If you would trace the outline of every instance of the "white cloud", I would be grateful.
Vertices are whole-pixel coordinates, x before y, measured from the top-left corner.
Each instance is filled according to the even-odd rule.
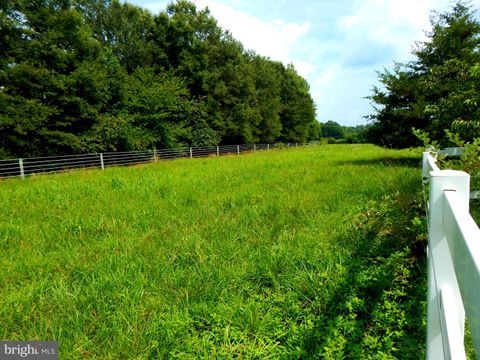
[[[361,56],[363,49],[370,49],[375,46],[389,48],[392,52],[392,57],[397,61],[405,61],[411,58],[410,52],[415,41],[426,41],[425,31],[430,30],[430,17],[432,10],[446,11],[453,3],[449,0],[356,0],[353,7],[353,13],[340,18],[337,23],[338,29],[345,34],[345,48],[350,50],[350,57]],[[475,0],[471,3],[480,4],[480,0]]]
[[[209,0],[196,0],[195,2],[199,8],[208,7],[213,15],[217,20],[221,27],[230,31],[234,37],[242,43],[246,49],[251,49],[263,56],[267,56],[274,60],[278,60],[288,63],[293,61],[292,52],[296,42],[302,37],[307,35],[310,29],[310,24],[307,22],[301,23],[289,22],[279,19],[268,22],[215,1]],[[298,62],[300,67],[307,69],[305,62],[302,63]]]
[[[258,54],[287,63],[292,62],[299,73],[310,82],[312,96],[317,104],[318,120],[325,121],[329,119],[345,124],[364,123],[363,116],[373,112],[368,100],[363,99],[370,94],[372,86],[379,83],[375,71],[393,67],[393,61],[405,62],[412,59],[411,50],[415,41],[421,41],[425,39],[424,33],[430,26],[429,18],[432,10],[445,11],[453,4],[452,0],[328,0],[321,1],[301,0],[294,2],[283,0],[272,1],[246,0],[195,0],[198,8],[208,7],[220,26],[230,31],[235,38],[242,42],[245,48],[255,50]],[[146,4],[141,0],[133,0],[154,11],[163,10],[171,0],[158,0],[154,3]],[[476,8],[480,7],[480,0],[473,0],[472,5]]]
[[[294,66],[298,73],[303,77],[307,79],[310,75],[311,74],[315,71],[316,67],[312,64],[306,61],[291,58],[290,61]]]
[[[338,74],[340,69],[340,65],[338,64],[334,64],[323,71],[320,76],[318,76],[312,84],[316,87],[320,87],[324,86],[329,85],[334,81]]]
[[[337,38],[337,43],[327,43],[322,50],[324,65],[319,72],[315,73],[315,79],[311,81],[312,95],[317,105],[319,120],[324,121],[331,119],[344,124],[366,123],[362,117],[372,112],[369,101],[363,97],[370,95],[372,85],[379,84],[375,70],[392,67],[394,61],[404,62],[412,59],[411,50],[415,41],[425,40],[425,31],[429,30],[430,24],[429,18],[432,10],[446,11],[452,3],[448,0],[356,0],[351,8],[351,12],[336,20],[337,28],[341,37]]]
[[[234,38],[240,41],[246,49],[254,50],[258,55],[269,57],[273,60],[281,61],[287,64],[291,62],[301,75],[305,77],[313,71],[315,66],[307,61],[294,57],[293,54],[295,46],[300,39],[308,35],[311,25],[309,22],[288,22],[282,19],[277,19],[270,21],[265,21],[254,16],[238,10],[232,7],[213,0],[193,0],[198,9],[202,9],[208,7],[211,13],[223,29],[230,31]],[[166,4],[165,0],[160,2],[154,2],[143,5],[152,11],[156,12],[164,9]]]
[[[312,84],[312,88],[311,92],[317,107],[318,120],[324,122],[330,119],[345,125],[352,125],[365,123],[363,116],[368,114],[369,101],[363,98],[368,95],[369,83],[372,79],[371,74],[371,70],[367,68],[361,69],[349,69],[336,64],[328,68],[321,74],[316,79]]]
[[[367,51],[371,52],[373,47],[384,48],[391,52],[388,56],[400,61],[409,58],[409,52],[414,41],[420,41],[424,39],[424,30],[428,30],[430,11],[437,6],[445,7],[449,0],[437,0],[434,7],[433,0],[365,0],[358,1],[354,7],[354,13],[340,18],[337,25],[339,30],[344,33],[346,42],[345,47],[350,51],[346,51],[344,61],[349,61],[358,57],[365,57],[364,53]],[[375,55],[372,60],[376,59],[382,61],[381,57]]]

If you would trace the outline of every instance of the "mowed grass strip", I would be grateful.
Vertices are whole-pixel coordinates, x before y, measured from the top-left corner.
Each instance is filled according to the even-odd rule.
[[[409,228],[411,203],[419,190],[419,152],[387,150],[368,145],[331,145],[252,153],[246,155],[164,162],[140,166],[89,170],[0,182],[0,337],[10,340],[59,340],[61,359],[100,358],[111,359],[176,358],[276,358],[366,356],[390,357],[400,353],[418,358],[423,350],[423,299],[412,293],[424,287],[422,260],[416,260],[413,247],[418,234]]]

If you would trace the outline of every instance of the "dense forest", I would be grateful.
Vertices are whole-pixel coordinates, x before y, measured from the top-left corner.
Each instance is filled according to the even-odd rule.
[[[368,140],[384,146],[399,148],[420,145],[419,139],[437,143],[440,147],[463,142],[473,142],[480,134],[480,24],[472,7],[467,3],[460,1],[455,4],[450,11],[442,13],[435,12],[431,18],[431,31],[427,32],[427,40],[416,44],[413,51],[414,59],[407,64],[397,63],[393,69],[379,72],[380,87],[375,87],[370,98],[377,111],[369,117],[372,125],[367,132]],[[417,129],[416,135],[412,129]]]
[[[315,118],[315,107],[309,92],[309,85],[292,66],[273,61],[247,50],[226,31],[220,28],[207,9],[199,10],[190,2],[181,0],[168,6],[166,10],[155,15],[139,7],[116,0],[9,0],[0,4],[0,158],[157,148],[282,141],[289,142],[302,142],[318,136],[319,125]]]

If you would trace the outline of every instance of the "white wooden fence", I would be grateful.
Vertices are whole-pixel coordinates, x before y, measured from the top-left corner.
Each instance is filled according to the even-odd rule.
[[[427,359],[466,359],[464,343],[465,316],[468,323],[477,359],[480,355],[480,230],[469,212],[470,188],[470,176],[462,171],[440,170],[436,164],[436,158],[426,151],[423,155],[422,172],[424,183],[429,189],[429,196],[427,204],[428,220],[428,297],[427,330]]]

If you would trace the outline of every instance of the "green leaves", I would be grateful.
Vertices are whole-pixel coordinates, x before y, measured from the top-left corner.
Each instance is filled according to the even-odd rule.
[[[480,23],[475,19],[472,9],[461,1],[454,5],[450,12],[434,13],[431,20],[432,30],[428,35],[428,40],[417,45],[414,51],[415,60],[406,64],[396,64],[393,71],[386,70],[378,75],[385,89],[373,88],[373,94],[369,97],[376,106],[376,113],[370,117],[374,125],[370,134],[372,141],[391,147],[406,147],[418,144],[417,139],[409,130],[413,127],[426,130],[432,138],[444,146],[448,145],[448,139],[445,135],[445,130],[456,130],[466,140],[479,135],[472,123],[478,120],[480,113],[478,89],[479,85],[477,64],[480,60],[479,46],[480,42]]]
[[[285,66],[244,50],[241,44],[220,28],[208,10],[197,10],[193,3],[181,0],[168,6],[167,11],[156,15],[131,4],[104,0],[58,0],[36,1],[14,0],[3,6],[0,15],[0,95],[3,106],[0,110],[0,127],[4,136],[0,140],[3,155],[27,157],[32,155],[75,153],[87,151],[128,150],[169,147],[285,141],[306,141],[314,122],[315,111],[307,84],[291,65]]]

